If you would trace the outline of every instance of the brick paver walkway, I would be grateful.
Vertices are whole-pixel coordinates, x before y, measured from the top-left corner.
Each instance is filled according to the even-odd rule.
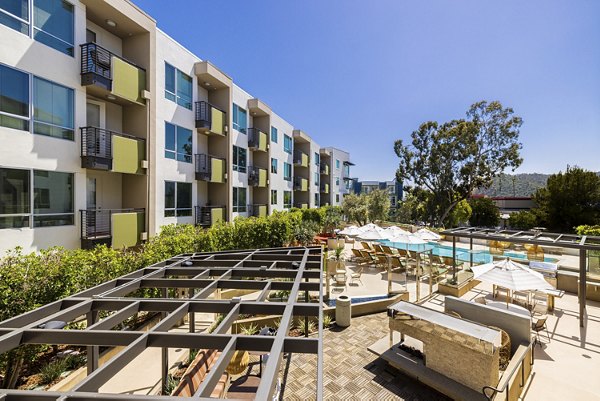
[[[387,317],[385,313],[352,318],[352,325],[344,330],[336,329],[324,331],[324,399],[329,400],[422,400],[432,401],[448,399],[435,391],[387,366],[383,361],[367,350],[368,346],[389,334]],[[309,400],[315,398],[316,358],[312,355],[294,354],[290,361],[284,360],[283,400]]]

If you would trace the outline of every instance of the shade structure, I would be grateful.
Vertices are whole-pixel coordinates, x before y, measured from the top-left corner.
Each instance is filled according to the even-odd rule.
[[[392,233],[385,230],[381,228],[377,227],[378,228],[362,232],[357,237],[363,240],[386,240],[390,239],[393,235]]]
[[[343,235],[351,236],[355,236],[361,233],[362,232],[358,226],[352,225],[353,226],[349,226],[338,232],[338,234]]]
[[[534,271],[523,265],[515,262],[507,258],[507,259],[499,261],[471,267],[474,274],[474,279],[503,287],[513,291],[542,290],[554,288],[544,279],[542,274]]]
[[[423,228],[418,230],[415,234],[422,239],[428,241],[438,241],[442,238],[441,237],[440,235],[425,228]]]

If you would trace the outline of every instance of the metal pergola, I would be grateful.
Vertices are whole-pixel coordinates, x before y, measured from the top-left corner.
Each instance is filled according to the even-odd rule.
[[[270,354],[255,395],[257,400],[269,400],[273,398],[281,367],[284,353],[304,353],[317,355],[316,386],[316,400],[323,399],[322,314],[323,295],[322,286],[322,247],[295,247],[204,253],[182,254],[7,320],[0,322],[0,354],[25,344],[77,345],[87,347],[87,376],[70,390],[63,392],[0,389],[0,400],[130,400],[143,399],[174,400],[180,397],[100,393],[99,389],[129,363],[150,346],[162,348],[160,367],[164,387],[168,374],[168,348],[213,349],[221,351],[221,355],[193,396],[194,400],[208,400],[236,350],[266,352]],[[277,334],[273,336],[231,334],[231,326],[242,315],[280,315],[281,320]],[[160,322],[148,331],[128,331],[110,330],[128,318],[144,311],[160,313]],[[290,337],[289,332],[294,317],[314,318],[318,320],[318,336],[314,338]],[[225,316],[212,333],[196,332],[194,313],[216,313]],[[255,290],[260,293],[256,300],[248,301],[238,298],[223,300],[218,297],[208,298],[224,289]],[[51,321],[71,322],[84,316],[88,326],[81,330],[47,329],[42,325]],[[98,367],[99,351],[100,347],[125,347],[105,363]],[[291,291],[287,302],[268,302],[270,291]],[[135,291],[146,288],[159,289],[161,297],[156,298],[138,298]],[[189,320],[189,332],[168,332],[187,316]],[[310,302],[309,292],[319,292],[318,302]],[[169,297],[173,289],[179,289],[177,296]]]
[[[471,227],[464,227],[462,228],[455,228],[446,230],[440,233],[448,237],[452,237],[453,249],[454,271],[456,271],[456,238],[470,238],[470,250],[473,251],[473,239],[479,239],[491,241],[500,241],[524,244],[531,244],[549,247],[557,247],[575,249],[579,251],[579,285],[578,289],[579,305],[579,314],[580,326],[584,327],[584,318],[586,306],[587,272],[587,251],[600,251],[600,237],[572,234],[556,233],[552,233],[541,231],[524,231],[500,229],[495,229]]]

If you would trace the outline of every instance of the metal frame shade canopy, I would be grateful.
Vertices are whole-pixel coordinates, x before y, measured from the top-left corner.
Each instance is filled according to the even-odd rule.
[[[453,254],[456,255],[456,238],[469,238],[471,243],[472,249],[472,239],[481,239],[491,241],[500,241],[513,243],[528,244],[551,247],[559,247],[573,249],[579,250],[579,286],[578,290],[579,304],[579,314],[580,326],[584,327],[585,310],[586,306],[587,266],[586,260],[588,251],[600,251],[600,237],[596,236],[556,233],[550,233],[538,231],[524,231],[470,227],[447,229],[440,234],[452,237],[453,247]]]
[[[222,353],[191,399],[207,401],[236,350],[270,353],[254,398],[269,401],[275,393],[284,353],[304,353],[316,355],[316,400],[323,400],[322,306],[323,302],[322,277],[323,252],[321,247],[292,247],[205,253],[183,254],[144,268],[0,323],[0,354],[24,344],[57,344],[87,346],[87,376],[66,392],[0,389],[0,400],[177,400],[181,398],[171,396],[100,393],[99,389],[129,363],[150,346],[162,348],[160,367],[164,387],[168,372],[168,348],[215,349]],[[230,334],[232,325],[242,314],[261,315],[281,315],[281,323],[275,336]],[[160,312],[162,320],[148,331],[120,331],[111,329],[141,311]],[[309,338],[290,337],[289,333],[294,315],[318,320],[318,336]],[[195,331],[195,313],[213,313],[222,315],[223,319],[210,334]],[[257,290],[257,300],[230,299],[207,299],[223,289]],[[82,316],[87,318],[87,328],[80,330],[62,330],[46,323],[57,321],[69,322]],[[100,346],[109,347],[122,346],[122,350],[102,365],[98,364]],[[157,298],[137,298],[135,291],[145,288],[160,289],[161,296]],[[268,302],[269,291],[291,291],[286,302]],[[189,332],[170,332],[186,315],[189,319]],[[168,297],[169,289],[183,289],[183,295]],[[309,302],[309,291],[319,293],[318,302]]]

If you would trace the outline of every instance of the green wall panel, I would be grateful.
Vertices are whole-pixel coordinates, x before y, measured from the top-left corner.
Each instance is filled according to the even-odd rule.
[[[211,182],[222,183],[224,182],[224,174],[225,164],[224,160],[216,158],[211,158]]]
[[[211,211],[211,225],[214,225],[222,221],[224,221],[224,209],[220,208],[213,208]]]
[[[114,172],[133,174],[139,174],[143,173],[143,169],[141,167],[141,162],[145,157],[145,142],[138,140],[124,137],[117,135],[112,135],[113,171]]]
[[[144,217],[144,213],[134,212],[128,213],[113,213],[111,217],[112,229],[112,248],[119,249],[126,247],[131,247],[135,246],[139,243],[140,233],[144,231],[145,222]]]
[[[261,187],[266,187],[267,185],[267,170],[263,169],[259,169],[259,182],[258,186]]]
[[[112,93],[122,98],[138,103],[145,104],[145,100],[141,96],[141,91],[145,89],[146,80],[145,71],[130,64],[115,56],[112,56]]]
[[[259,150],[263,151],[267,151],[267,134],[261,131],[260,133],[259,131]]]
[[[211,132],[215,133],[216,134],[224,135],[224,129],[225,113],[220,110],[215,108],[216,107],[211,107],[211,116],[212,120],[211,125]]]

